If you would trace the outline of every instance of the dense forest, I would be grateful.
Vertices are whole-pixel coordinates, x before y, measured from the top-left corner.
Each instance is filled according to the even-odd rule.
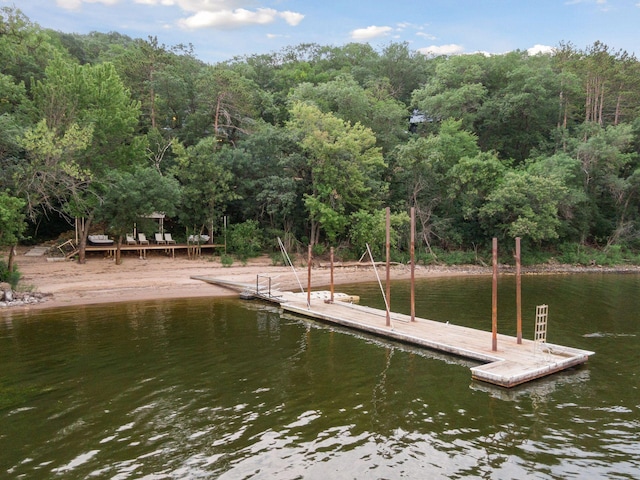
[[[230,251],[244,257],[273,248],[279,236],[292,251],[310,244],[318,255],[333,245],[343,258],[359,258],[368,242],[377,254],[385,248],[385,207],[391,207],[394,252],[401,257],[408,248],[410,207],[416,207],[418,253],[423,262],[455,257],[479,262],[494,236],[509,247],[518,236],[538,260],[553,258],[571,262],[599,261],[637,262],[640,243],[640,64],[635,56],[597,42],[583,49],[561,42],[551,54],[530,55],[521,50],[499,55],[428,56],[412,51],[407,43],[391,43],[379,50],[358,42],[341,46],[297,45],[270,54],[243,56],[213,65],[199,61],[191,45],[161,46],[155,37],[135,39],[116,33],[71,34],[40,28],[15,8],[3,7],[0,18],[0,246],[57,237],[82,217],[81,246],[92,231],[122,238],[136,221],[152,234],[157,225],[140,220],[153,211],[164,212],[175,239],[202,231],[216,241],[225,235]]]

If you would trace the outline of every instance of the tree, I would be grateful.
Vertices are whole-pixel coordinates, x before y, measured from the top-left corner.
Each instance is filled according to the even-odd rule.
[[[96,209],[99,205],[103,182],[112,170],[130,168],[144,161],[144,139],[134,136],[134,129],[139,117],[139,103],[131,101],[112,64],[88,65],[80,66],[58,57],[52,60],[46,71],[46,78],[37,82],[34,88],[36,106],[43,118],[36,128],[30,130],[24,137],[24,146],[28,153],[30,161],[24,166],[21,175],[23,185],[38,185],[38,198],[28,203],[29,211],[33,214],[39,209],[46,211],[55,211],[69,219],[76,217],[86,218],[80,234],[79,259],[81,263],[85,261],[86,240]]]
[[[316,85],[308,83],[303,83],[297,86],[290,96],[290,100],[294,102],[307,101],[313,102],[323,113],[330,113],[352,124],[359,123],[373,131],[380,147],[385,151],[389,151],[405,137],[407,118],[406,107],[392,97],[388,91],[392,87],[378,83],[372,83],[370,88],[364,88],[357,83],[352,76],[344,74],[328,82]]]
[[[198,76],[196,85],[197,93],[197,111],[189,120],[191,129],[194,123],[201,134],[207,133],[216,137],[217,145],[225,143],[235,144],[239,134],[248,133],[248,128],[256,114],[255,106],[257,102],[256,96],[257,88],[255,84],[240,76],[233,70],[221,66],[205,67]]]
[[[479,154],[476,137],[461,129],[462,121],[447,120],[442,123],[439,134],[426,137],[413,137],[405,144],[398,147],[394,152],[394,163],[392,167],[395,173],[394,192],[403,196],[402,200],[404,207],[416,207],[416,217],[420,225],[419,234],[429,248],[435,238],[439,238],[444,244],[454,241],[459,242],[460,238],[455,238],[452,219],[460,214],[454,207],[455,203],[451,187],[451,170],[464,157],[474,158]]]
[[[291,109],[291,120],[287,126],[298,133],[300,145],[306,157],[305,179],[307,183],[307,190],[304,197],[310,220],[310,245],[319,243],[320,231],[324,230],[330,241],[334,242],[339,235],[343,233],[349,221],[349,215],[358,210],[370,210],[376,208],[386,193],[386,185],[382,180],[382,174],[386,166],[380,151],[375,145],[375,135],[359,123],[353,125],[338,118],[331,114],[322,113],[316,106],[296,102]]]
[[[41,120],[36,126],[27,130],[21,139],[21,145],[28,153],[30,161],[21,166],[18,192],[27,199],[26,206],[30,217],[35,220],[40,213],[55,211],[63,215],[71,215],[70,205],[80,203],[87,192],[91,181],[91,174],[78,163],[79,153],[86,150],[92,139],[93,131],[92,125],[81,128],[75,123],[70,125],[62,135],[58,135],[54,130],[48,127],[45,120]]]
[[[485,150],[496,150],[501,158],[514,159],[517,163],[525,161],[533,149],[545,149],[551,138],[560,114],[558,99],[560,88],[558,76],[553,74],[550,55],[529,56],[523,53],[506,55],[498,59],[488,60],[489,76],[497,69],[505,78],[501,84],[488,91],[488,96],[479,110],[475,125],[481,147]]]
[[[95,212],[96,219],[105,222],[112,233],[118,237],[116,255],[116,264],[121,264],[121,252],[122,238],[140,218],[147,216],[155,212],[161,212],[169,216],[174,215],[180,202],[180,187],[177,181],[171,176],[163,176],[154,167],[138,167],[129,173],[116,170],[111,172],[105,182],[106,190],[102,198],[102,202]]]
[[[423,87],[413,91],[411,103],[424,113],[430,119],[437,121],[450,118],[461,120],[463,128],[471,131],[477,115],[488,94],[485,84],[487,59],[481,54],[452,57],[437,64],[434,76],[429,79]]]
[[[360,210],[351,214],[351,219],[349,231],[349,239],[352,247],[360,254],[366,251],[366,245],[369,244],[374,259],[383,257],[385,253],[386,239],[386,210],[377,210],[372,212]],[[410,221],[409,215],[405,212],[390,214],[390,244],[392,251],[399,247],[401,230],[409,225]]]
[[[177,145],[173,147],[177,157],[175,166],[172,171],[182,186],[182,201],[178,216],[182,224],[187,227],[187,234],[201,233],[206,227],[212,242],[217,218],[222,217],[227,202],[238,197],[234,190],[234,176],[225,166],[222,157],[230,152],[229,146],[219,151],[214,146],[217,139],[210,137],[200,141],[197,145],[184,149]]]
[[[0,192],[0,247],[10,246],[7,269],[10,274],[14,271],[14,249],[18,242],[22,237],[26,228],[26,216],[24,212],[25,202],[21,199],[10,196],[7,192]]]
[[[482,223],[479,218],[479,213],[491,193],[500,185],[509,169],[494,153],[482,152],[473,157],[464,156],[451,168],[446,176],[446,183],[450,186],[449,194],[452,207],[450,214],[453,219],[451,230],[455,232],[455,236],[460,238],[463,244],[476,244],[484,239],[485,232],[482,227]]]
[[[631,201],[636,197],[635,171],[639,168],[638,153],[633,151],[632,146],[633,134],[631,125],[624,124],[603,128],[596,124],[585,124],[568,147],[581,166],[584,192],[589,200],[591,223],[591,234],[595,239],[606,241],[607,245],[617,242],[625,232],[630,232],[629,218],[635,217],[632,213],[638,206]]]
[[[570,195],[567,187],[557,178],[534,175],[527,172],[511,171],[505,174],[504,179],[496,189],[488,195],[487,202],[479,209],[479,215],[488,234],[504,239],[512,239],[519,237],[537,243],[547,240],[557,239],[559,235],[558,231],[561,225],[559,214],[559,205]]]
[[[44,75],[44,71],[50,59],[55,55],[63,54],[64,49],[53,42],[48,34],[38,26],[34,24],[18,9],[10,7],[0,7],[0,72],[14,78],[17,84],[23,83],[29,88],[34,80],[41,79]]]
[[[132,97],[140,102],[142,112],[143,130],[159,127],[159,114],[157,104],[157,78],[172,61],[172,57],[164,45],[159,44],[156,36],[149,36],[147,40],[137,39],[128,45],[112,44],[110,49],[102,55],[103,60],[112,61],[122,80],[130,90]]]

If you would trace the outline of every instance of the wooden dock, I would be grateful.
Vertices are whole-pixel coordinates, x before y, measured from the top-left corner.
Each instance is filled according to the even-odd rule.
[[[197,252],[204,250],[210,249],[224,248],[224,244],[188,244],[182,243],[162,244],[151,243],[147,244],[122,244],[120,248],[121,252],[128,252],[135,251],[141,258],[145,258],[148,251],[160,251],[165,253],[175,259],[175,252],[182,250],[191,250]],[[118,246],[114,244],[104,245],[98,245],[88,244],[85,248],[85,253],[95,253],[100,252],[105,254],[105,256],[114,257]],[[77,246],[73,245],[73,248],[68,251],[60,251],[68,259],[79,253]]]
[[[492,350],[492,333],[467,327],[420,318],[411,321],[411,316],[395,313],[390,313],[391,325],[386,325],[386,311],[350,303],[349,297],[334,293],[334,303],[329,302],[330,292],[312,292],[310,303],[308,294],[274,290],[264,286],[237,283],[215,278],[199,276],[192,278],[236,290],[260,299],[279,304],[283,311],[366,332],[375,335],[477,361],[481,364],[471,368],[472,379],[508,388],[586,363],[593,352],[547,343],[540,343],[524,339],[518,345],[516,337],[498,334],[496,351]]]

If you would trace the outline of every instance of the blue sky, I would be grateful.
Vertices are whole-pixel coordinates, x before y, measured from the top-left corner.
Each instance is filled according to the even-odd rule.
[[[15,0],[0,0],[2,6],[16,6],[33,21],[44,27],[68,33],[108,32],[115,31],[136,38],[157,37],[160,43],[167,46],[192,43],[198,58],[210,63],[227,60],[236,56],[277,51],[286,46],[307,43],[338,46],[351,42],[368,42],[377,49],[393,42],[408,42],[412,49],[426,53],[452,54],[482,52],[497,54],[519,49],[535,52],[556,46],[561,42],[570,42],[579,48],[586,48],[598,40],[615,50],[623,49],[640,57],[640,0],[396,0],[392,1],[334,0]]]

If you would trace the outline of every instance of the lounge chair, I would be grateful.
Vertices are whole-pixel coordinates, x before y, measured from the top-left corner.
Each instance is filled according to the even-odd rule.
[[[208,242],[210,237],[207,235],[190,235],[188,238],[187,243],[195,243],[199,244],[206,243]]]
[[[163,237],[162,233],[155,233],[155,240],[156,244],[164,244],[168,243],[163,239]]]
[[[176,241],[172,239],[172,235],[169,233],[165,233],[164,236],[164,238],[167,244],[176,244]]]
[[[126,234],[126,244],[130,245],[134,245],[138,243],[137,242],[133,236],[132,234]]]
[[[138,237],[139,244],[143,245],[144,244],[149,245],[149,241],[146,238],[145,234],[144,233],[140,233],[139,232]]]
[[[115,242],[106,235],[89,235],[88,238],[89,242],[94,245],[111,245]]]

